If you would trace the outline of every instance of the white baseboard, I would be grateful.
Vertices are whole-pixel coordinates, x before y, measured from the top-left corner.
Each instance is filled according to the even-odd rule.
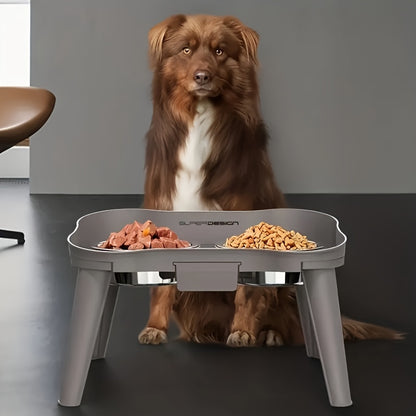
[[[29,178],[29,173],[30,153],[29,147],[23,146],[17,146],[11,148],[4,152],[0,154],[0,178]]]

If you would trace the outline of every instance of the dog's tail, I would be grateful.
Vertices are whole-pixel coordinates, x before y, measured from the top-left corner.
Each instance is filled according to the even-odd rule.
[[[401,340],[405,338],[405,333],[399,332],[395,330],[388,328],[368,323],[358,321],[342,316],[342,322],[344,339],[349,341],[360,340],[378,339],[395,340]]]

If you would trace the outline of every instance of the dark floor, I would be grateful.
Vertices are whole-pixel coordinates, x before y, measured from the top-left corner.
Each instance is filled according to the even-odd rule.
[[[66,237],[73,230],[77,217],[100,209],[138,207],[141,198],[133,196],[89,196],[29,195],[28,183],[0,181],[0,227],[25,230],[27,244],[17,247],[12,241],[0,240],[0,329],[0,416],[95,415],[99,416],[162,415],[225,415],[281,415],[285,416],[322,415],[410,416],[416,414],[415,394],[416,390],[416,269],[415,265],[416,195],[288,195],[289,202],[294,207],[315,209],[335,215],[340,221],[341,229],[348,235],[346,265],[337,271],[341,306],[344,313],[355,318],[393,327],[410,334],[404,342],[370,341],[346,344],[346,349],[353,403],[349,408],[333,408],[329,405],[319,361],[307,358],[303,347],[237,349],[186,344],[174,340],[161,347],[142,346],[137,343],[137,334],[146,322],[148,303],[148,290],[122,287],[107,358],[92,363],[81,408],[62,408],[57,405],[62,355],[67,335],[76,273],[69,264]]]

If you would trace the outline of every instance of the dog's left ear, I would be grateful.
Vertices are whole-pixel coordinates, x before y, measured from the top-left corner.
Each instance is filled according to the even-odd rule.
[[[186,20],[186,15],[175,15],[166,19],[150,29],[148,36],[149,48],[149,55],[150,61],[152,68],[155,68],[162,59],[163,46],[163,42],[166,36],[169,29],[180,27]]]
[[[234,17],[230,16],[223,17],[223,23],[228,27],[233,30],[235,34],[239,37],[243,45],[245,51],[249,60],[256,64],[257,64],[257,49],[259,41],[259,36],[257,32],[250,28],[246,26],[238,19]]]

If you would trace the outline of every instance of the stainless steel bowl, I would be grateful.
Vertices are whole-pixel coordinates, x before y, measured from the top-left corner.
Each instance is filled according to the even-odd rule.
[[[301,273],[299,272],[240,272],[238,276],[238,284],[257,286],[266,286],[270,287],[289,286],[302,284]],[[177,283],[175,272],[161,272],[154,271],[150,272],[132,272],[124,273],[118,272],[114,273],[115,277],[116,283],[124,285],[143,286],[150,286],[169,285]]]

